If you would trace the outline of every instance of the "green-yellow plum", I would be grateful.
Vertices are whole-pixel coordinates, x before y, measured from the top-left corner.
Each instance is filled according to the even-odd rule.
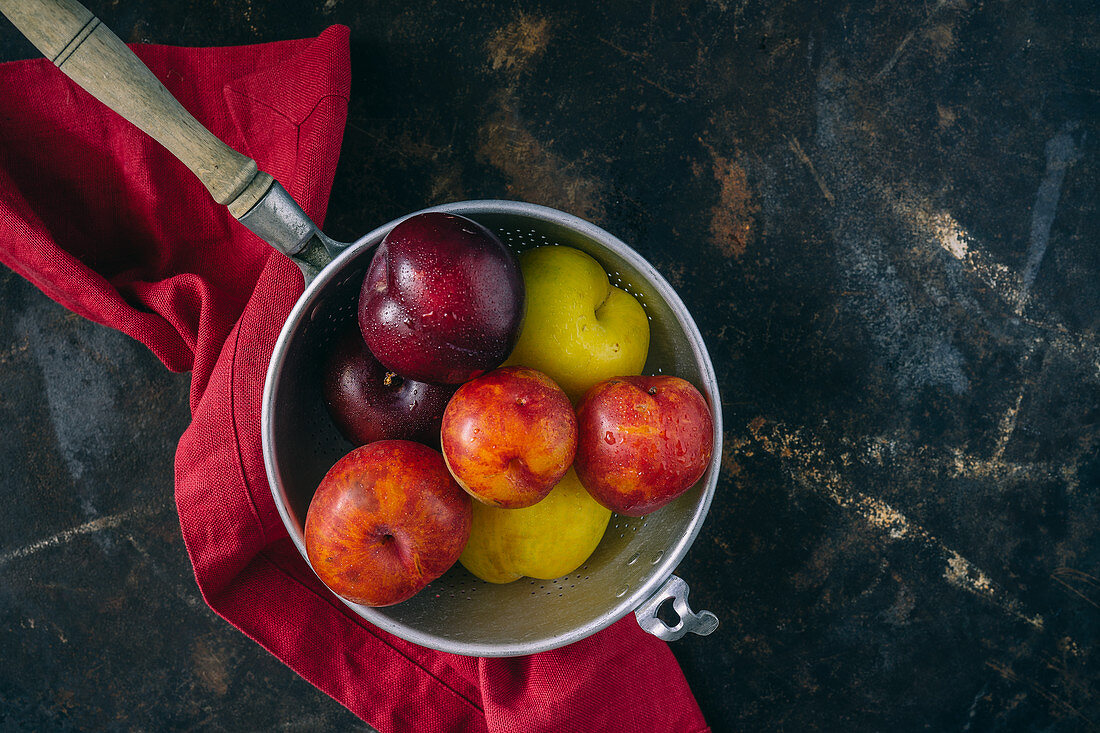
[[[460,563],[474,575],[488,582],[501,584],[511,582],[525,576],[540,579],[553,579],[569,574],[584,563],[599,544],[609,522],[611,512],[593,499],[581,484],[572,467],[545,498],[532,506],[519,509],[505,509],[474,502],[470,537],[459,559]]]
[[[640,374],[646,362],[649,344],[649,323],[644,307],[630,294],[612,285],[605,270],[593,257],[575,248],[564,246],[542,246],[523,252],[519,258],[527,299],[527,310],[517,343],[506,363],[531,367],[546,374],[562,388],[575,404],[590,387],[612,377]]]

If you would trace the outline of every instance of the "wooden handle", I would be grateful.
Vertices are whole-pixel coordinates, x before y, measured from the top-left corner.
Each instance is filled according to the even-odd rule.
[[[76,0],[0,0],[0,11],[48,58],[69,77],[99,100],[159,142],[195,173],[218,203],[226,205],[235,217],[239,218],[267,193],[273,179],[268,174],[258,171],[255,161],[234,150],[217,138],[191,116],[123,42]]]

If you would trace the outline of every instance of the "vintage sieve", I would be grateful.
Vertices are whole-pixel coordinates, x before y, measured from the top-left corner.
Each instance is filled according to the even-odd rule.
[[[715,427],[712,461],[699,483],[672,503],[644,518],[613,516],[602,541],[585,565],[570,575],[553,580],[522,579],[502,586],[483,582],[458,565],[407,602],[383,609],[347,604],[367,620],[409,641],[444,651],[476,656],[506,656],[534,653],[570,643],[602,629],[633,610],[642,628],[668,641],[688,633],[709,634],[718,624],[711,612],[693,613],[687,604],[688,586],[672,573],[698,533],[711,501],[719,473],[722,427],[718,386],[705,345],[685,306],[665,279],[646,261],[616,237],[575,216],[533,204],[493,200],[458,202],[428,209],[464,215],[486,226],[516,251],[542,245],[569,245],[585,251],[600,261],[615,283],[640,299],[651,321],[651,346],[644,373],[677,375],[700,387],[710,406]],[[399,219],[372,231],[339,255],[310,282],[282,330],[269,367],[263,401],[263,449],[269,480],[283,520],[299,551],[305,556],[303,526],[312,492],[328,469],[353,446],[342,438],[327,413],[320,393],[322,360],[339,335],[355,318],[359,292],[374,249]],[[658,607],[670,598],[680,621],[671,627],[657,616]],[[288,204],[270,218],[285,223],[291,208]],[[313,236],[324,242],[324,236],[314,229]],[[301,226],[310,226],[302,214]],[[264,216],[262,208],[251,216]]]
[[[718,625],[711,612],[694,613],[687,604],[688,586],[672,573],[698,534],[716,488],[721,454],[721,403],[711,361],[695,323],[674,290],[649,263],[618,239],[582,219],[546,207],[509,201],[468,201],[431,208],[467,216],[485,225],[515,250],[542,245],[568,245],[584,250],[601,262],[616,284],[635,294],[647,309],[651,325],[651,347],[645,373],[680,375],[700,388],[710,405],[715,428],[712,460],[699,484],[667,506],[643,518],[613,517],[602,541],[586,564],[568,576],[549,581],[525,579],[501,586],[482,582],[457,565],[407,602],[383,609],[346,604],[368,621],[407,640],[434,649],[468,655],[507,656],[533,653],[565,645],[598,631],[633,611],[643,629],[669,641],[688,633],[710,634]],[[335,243],[320,232],[278,182],[257,169],[255,162],[226,146],[189,115],[132,52],[85,8],[73,0],[0,0],[0,10],[58,67],[91,94],[156,139],[188,166],[240,222],[299,264],[307,285],[279,335],[267,373],[262,411],[262,445],[272,495],[291,539],[305,559],[303,525],[311,495],[328,468],[351,448],[329,418],[321,398],[320,363],[344,324],[355,318],[359,289],[375,247],[399,220],[384,225],[351,244]],[[670,602],[679,619],[671,626],[658,616],[658,609]]]

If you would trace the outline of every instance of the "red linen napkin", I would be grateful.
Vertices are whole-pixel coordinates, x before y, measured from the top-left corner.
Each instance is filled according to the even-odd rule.
[[[263,380],[275,339],[303,285],[296,267],[230,218],[185,167],[158,145],[84,93],[44,59],[0,64],[0,259],[63,306],[142,341],[172,370],[193,372],[190,400],[193,421],[180,440],[176,461],[176,500],[183,534],[201,593],[213,610],[380,731],[701,731],[707,727],[669,647],[640,630],[632,616],[568,648],[515,659],[475,659],[430,651],[378,630],[348,610],[319,583],[292,545],[280,521],[264,474],[259,431]],[[332,26],[317,38],[244,47],[205,49],[135,46],[135,52],[202,123],[278,179],[317,222],[323,219],[340,146],[349,89],[348,29]]]

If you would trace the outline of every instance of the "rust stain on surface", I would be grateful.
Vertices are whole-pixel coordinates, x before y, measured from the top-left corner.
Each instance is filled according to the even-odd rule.
[[[710,230],[712,241],[726,258],[740,258],[745,252],[753,239],[756,228],[756,217],[760,208],[749,186],[746,171],[738,162],[715,153],[713,157],[712,170],[714,178],[719,184],[719,199],[710,212]]]
[[[551,41],[553,24],[550,19],[521,12],[511,22],[492,33],[487,40],[485,48],[490,69],[504,76],[504,86],[493,96],[492,109],[479,129],[478,158],[499,170],[506,176],[508,196],[565,210],[586,218],[598,218],[603,210],[601,185],[585,174],[577,163],[564,159],[552,150],[553,140],[542,140],[531,132],[519,111],[522,107],[516,98],[520,78],[543,53]]]
[[[585,218],[601,218],[603,210],[603,192],[599,183],[585,175],[577,163],[565,160],[526,128],[510,95],[506,92],[497,97],[497,112],[491,115],[479,131],[478,157],[502,172],[507,178],[507,190],[510,197],[561,209]]]
[[[946,63],[958,44],[956,36],[956,29],[960,16],[956,14],[948,17],[942,22],[931,24],[923,30],[923,36],[935,60],[940,63]]]
[[[937,102],[937,113],[938,127],[941,129],[947,129],[953,126],[957,120],[959,114],[952,108]]]
[[[192,665],[195,676],[202,687],[214,694],[220,696],[224,695],[228,692],[229,674],[225,661],[208,642],[200,638],[192,645],[191,652]]]
[[[762,450],[783,460],[796,484],[832,502],[860,518],[887,542],[902,541],[908,543],[925,554],[934,554],[942,559],[942,577],[952,585],[982,598],[1040,631],[1045,627],[1045,620],[1041,615],[1028,613],[1019,600],[991,579],[989,575],[903,513],[880,498],[865,493],[853,487],[841,469],[841,464],[828,456],[824,442],[816,436],[801,428],[792,428],[780,422],[764,419],[758,416],[747,425],[753,439]]]
[[[721,460],[721,471],[726,477],[731,478],[739,475],[743,469],[736,456],[733,448],[723,450]],[[725,432],[724,437],[723,444],[728,446],[732,445],[732,438]]]
[[[996,672],[1004,679],[1009,682],[1023,684],[1061,713],[1077,719],[1082,722],[1088,727],[1094,730],[1098,728],[1097,724],[1080,709],[1054,693],[1036,681],[1018,674],[1007,664],[993,660],[986,660],[986,666]]]
[[[835,205],[835,197],[811,159],[804,150],[796,138],[792,137],[788,139],[788,146],[796,156],[808,169],[823,195],[830,205]]]
[[[519,74],[535,59],[540,56],[547,46],[551,35],[551,25],[548,19],[535,17],[521,12],[515,20],[491,34],[486,44],[486,48],[490,65],[494,71],[503,71],[510,74]]]

